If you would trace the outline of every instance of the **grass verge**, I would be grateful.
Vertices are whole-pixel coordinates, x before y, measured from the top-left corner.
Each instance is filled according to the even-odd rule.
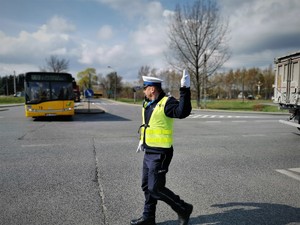
[[[20,97],[6,96],[0,96],[0,104],[13,104],[24,103],[25,101],[24,97]]]
[[[217,110],[221,110],[242,111],[246,111],[269,112],[281,112],[285,113],[288,111],[284,110],[280,110],[278,106],[275,104],[273,104],[271,100],[243,100],[245,101],[239,100],[210,100],[206,102],[206,109]],[[25,102],[24,97],[2,96],[0,96],[0,104],[10,104],[23,103]],[[142,100],[137,100],[135,103],[133,99],[123,98],[121,98],[117,100],[119,101],[134,104],[140,105],[142,104]],[[197,104],[196,100],[192,100],[192,106],[195,110],[197,108]],[[203,109],[203,102],[201,102],[201,105]]]
[[[216,110],[220,110],[241,111],[247,111],[268,112],[281,112],[285,113],[288,111],[284,110],[280,110],[279,107],[270,100],[243,100],[245,101],[239,100],[210,100],[206,102],[206,109]],[[140,105],[142,104],[142,100],[138,100],[134,103],[133,99],[129,99],[121,98],[122,99],[118,99],[118,101],[135,104],[139,104]],[[197,104],[196,100],[192,100],[192,107],[197,110]],[[203,102],[201,102],[201,108],[203,108]]]
[[[279,105],[273,104],[271,100],[243,100],[245,101],[239,100],[211,100],[206,103],[206,109],[224,110],[239,111],[248,111],[269,112],[287,112],[284,110],[280,110],[278,106]],[[193,108],[197,108],[197,104],[196,101],[192,101]],[[203,103],[201,103],[202,105],[203,107]]]

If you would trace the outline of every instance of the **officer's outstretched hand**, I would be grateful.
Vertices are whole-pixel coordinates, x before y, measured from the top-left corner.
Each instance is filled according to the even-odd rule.
[[[181,80],[181,87],[184,87],[189,88],[190,86],[190,76],[187,70],[185,69],[184,68],[183,73]]]
[[[145,150],[144,149],[144,148],[142,140],[140,140],[136,151],[138,153]]]

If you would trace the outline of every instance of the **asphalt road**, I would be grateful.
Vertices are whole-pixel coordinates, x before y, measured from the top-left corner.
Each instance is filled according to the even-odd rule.
[[[75,115],[73,121],[65,121],[61,119],[50,119],[36,120],[24,117],[23,106],[0,109],[0,224],[7,225],[73,224],[84,225],[129,225],[130,219],[141,216],[143,205],[143,194],[140,187],[141,179],[141,170],[143,153],[135,153],[138,142],[138,128],[141,122],[141,108],[136,105],[129,105],[101,100],[94,104],[106,110],[105,114],[83,114]],[[175,153],[167,178],[167,186],[195,207],[189,224],[246,225],[271,225],[300,224],[300,132],[295,128],[279,123],[278,119],[285,119],[286,115],[277,115],[245,113],[209,112],[193,110],[191,116],[183,120],[175,120]],[[177,225],[177,216],[165,203],[159,202],[157,209],[157,225]]]

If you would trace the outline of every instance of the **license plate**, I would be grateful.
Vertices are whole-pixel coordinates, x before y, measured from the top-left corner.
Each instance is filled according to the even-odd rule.
[[[56,114],[46,114],[46,116],[56,116]]]

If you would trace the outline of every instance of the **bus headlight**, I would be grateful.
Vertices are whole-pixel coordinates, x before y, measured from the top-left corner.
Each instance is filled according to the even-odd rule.
[[[37,112],[39,110],[34,109],[33,110],[31,105],[27,105],[26,107],[27,111],[32,112]]]

